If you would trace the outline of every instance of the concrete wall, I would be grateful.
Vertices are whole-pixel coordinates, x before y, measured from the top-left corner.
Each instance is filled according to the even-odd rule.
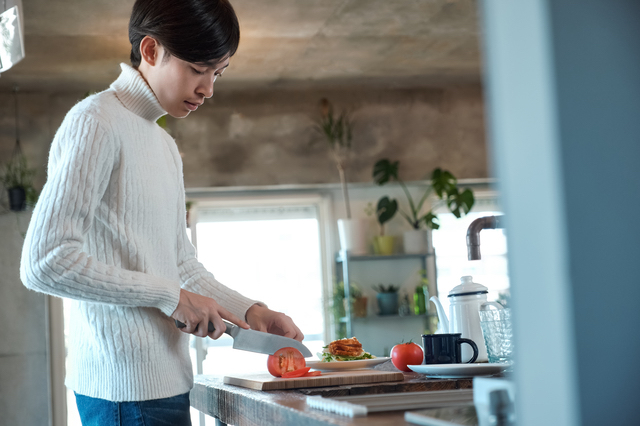
[[[44,295],[29,291],[20,282],[18,268],[23,238],[21,233],[25,231],[29,220],[29,213],[7,213],[0,215],[0,320],[0,416],[0,425],[47,425],[49,421],[49,387],[47,315]]]
[[[349,109],[355,121],[352,160],[348,174],[350,182],[371,182],[372,167],[376,160],[386,157],[401,161],[401,175],[406,181],[423,179],[435,167],[447,168],[460,178],[483,178],[488,176],[486,152],[482,90],[476,85],[427,89],[366,91],[362,90],[309,91],[229,92],[222,90],[186,119],[168,118],[168,127],[183,154],[186,187],[300,184],[339,182],[338,175],[324,139],[312,128],[319,113],[317,105],[322,96],[330,99],[337,109]],[[44,95],[18,92],[22,149],[28,156],[31,166],[39,168],[36,185],[41,186],[46,178],[45,169],[50,143],[65,114],[84,94],[80,93]],[[12,93],[0,93],[0,164],[11,158],[15,141],[14,98]]]

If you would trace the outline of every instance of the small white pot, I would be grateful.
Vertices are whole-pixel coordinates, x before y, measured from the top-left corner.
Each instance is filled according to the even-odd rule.
[[[338,228],[341,250],[347,250],[350,254],[357,255],[364,255],[368,254],[367,229],[367,221],[363,219],[338,219]]]
[[[431,251],[431,246],[430,241],[431,235],[430,230],[426,229],[419,229],[421,230],[411,229],[413,230],[406,231],[403,236],[403,242],[404,252],[408,254],[416,254],[427,253]]]

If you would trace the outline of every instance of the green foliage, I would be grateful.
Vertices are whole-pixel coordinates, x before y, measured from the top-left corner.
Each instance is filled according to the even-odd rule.
[[[366,352],[358,356],[349,356],[333,355],[328,352],[322,352],[321,354],[322,358],[322,362],[347,361],[359,360],[366,359],[372,359],[374,358],[370,353]]]
[[[376,183],[381,186],[391,181],[395,181],[399,183],[405,194],[410,208],[409,212],[399,209],[401,216],[415,229],[419,229],[423,226],[432,229],[439,229],[439,224],[437,218],[432,209],[425,213],[420,213],[429,195],[434,191],[440,201],[446,204],[450,212],[459,218],[468,213],[471,209],[475,201],[473,193],[470,189],[461,190],[458,186],[457,181],[453,174],[437,167],[431,174],[431,183],[425,190],[420,200],[416,203],[404,183],[399,176],[399,161],[392,162],[387,159],[382,159],[375,163],[373,170],[373,178]]]
[[[422,269],[418,271],[419,277],[420,275],[420,282],[422,286],[428,286],[429,282],[429,281],[427,277],[427,271],[424,269]]]
[[[334,302],[337,302],[341,304],[345,296],[344,283],[341,281],[334,286]],[[353,300],[359,298],[363,296],[363,294],[358,285],[354,283],[349,285],[350,294],[350,298]]]
[[[345,297],[344,288],[344,283],[341,281],[334,284],[332,301],[331,305],[331,309],[334,321],[335,335],[338,339],[346,337],[346,324],[340,321],[340,319],[346,316],[345,305],[344,301]],[[350,285],[350,298],[352,302],[356,299],[363,296],[362,292],[358,286],[354,283]]]
[[[323,134],[332,149],[343,148],[347,149],[351,147],[352,137],[352,121],[347,111],[343,111],[339,114],[335,115],[331,104],[327,99],[323,98],[320,102],[321,115],[320,119],[317,123],[316,128],[319,132]]]
[[[166,130],[167,130],[167,115],[163,115],[163,116],[159,118],[156,122],[160,127]]]
[[[376,215],[381,229],[381,235],[384,235],[384,224],[393,218],[396,213],[398,209],[398,204],[396,200],[391,200],[386,196],[381,198],[378,202],[376,211]]]
[[[380,284],[372,286],[373,289],[379,293],[395,293],[399,291],[399,286],[394,285],[392,284],[388,284],[390,285],[386,286],[382,284]]]
[[[6,189],[18,188],[22,188],[28,191],[32,186],[32,180],[37,170],[28,168],[26,157],[22,154],[18,152],[5,166],[2,175],[0,175],[0,180]]]
[[[333,107],[327,99],[323,98],[320,102],[320,118],[317,122],[315,127],[317,131],[323,135],[330,147],[332,156],[338,170],[344,199],[347,219],[351,219],[351,213],[347,185],[346,171],[347,163],[351,147],[353,123],[347,111],[343,111],[339,114],[334,114]]]

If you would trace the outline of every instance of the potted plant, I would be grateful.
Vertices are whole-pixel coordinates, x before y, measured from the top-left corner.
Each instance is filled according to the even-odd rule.
[[[334,319],[334,323],[336,327],[335,331],[338,338],[342,338],[346,337],[346,331],[345,322],[340,320],[346,316],[346,300],[345,296],[344,283],[341,281],[334,284],[333,295],[331,305],[331,309]],[[356,284],[351,284],[350,287],[351,313],[357,317],[365,317],[367,314],[367,297],[364,297],[362,292]]]
[[[346,172],[351,148],[353,123],[348,113],[344,111],[338,114],[334,114],[333,105],[324,97],[320,102],[320,118],[315,127],[324,137],[329,146],[332,156],[339,174],[346,213],[346,219],[338,219],[338,228],[342,250],[347,250],[354,254],[367,254],[366,221],[352,218],[348,193]]]
[[[434,211],[440,204],[445,204],[450,212],[458,218],[462,217],[470,211],[475,201],[472,190],[467,188],[462,190],[458,187],[457,180],[451,172],[436,167],[431,174],[430,184],[425,190],[417,204],[406,186],[399,176],[399,161],[392,162],[387,159],[382,159],[375,163],[373,170],[374,181],[381,186],[391,181],[395,181],[399,183],[406,196],[409,206],[409,211],[399,209],[399,213],[410,225],[413,229],[404,234],[404,248],[406,253],[425,253],[429,247],[428,238],[430,230],[439,229],[439,223]],[[440,203],[436,204],[428,211],[423,211],[423,205],[433,190]]]
[[[380,228],[380,235],[374,237],[374,250],[376,254],[389,255],[393,253],[394,245],[394,236],[385,235],[385,223],[392,219],[398,209],[398,204],[396,200],[392,200],[385,196],[380,199],[377,204],[376,215]]]
[[[398,295],[399,287],[395,285],[390,284],[386,286],[382,284],[377,285],[372,287],[377,293],[377,300],[380,311],[380,315],[394,315],[398,314]]]
[[[356,317],[367,317],[367,304],[368,298],[363,295],[363,293],[357,285],[354,283],[350,285],[350,310],[352,315]],[[346,313],[346,305],[347,301],[343,297],[343,302]],[[340,282],[342,291],[344,296],[344,284]]]
[[[27,159],[19,150],[6,165],[0,179],[3,185],[8,191],[9,197],[10,209],[14,211],[24,211],[27,205],[34,205],[37,200],[37,193],[33,185],[32,180],[36,170],[28,168]]]
[[[427,314],[428,310],[427,305],[429,298],[429,291],[428,286],[429,282],[427,278],[427,271],[423,269],[418,272],[420,275],[420,284],[416,286],[415,291],[413,296],[414,302],[414,315],[422,315]]]

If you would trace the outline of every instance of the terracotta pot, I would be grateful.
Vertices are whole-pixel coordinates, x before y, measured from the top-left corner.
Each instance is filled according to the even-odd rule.
[[[366,317],[367,315],[367,304],[368,300],[366,297],[362,297],[354,300],[353,305],[353,309],[352,311],[356,317]]]

